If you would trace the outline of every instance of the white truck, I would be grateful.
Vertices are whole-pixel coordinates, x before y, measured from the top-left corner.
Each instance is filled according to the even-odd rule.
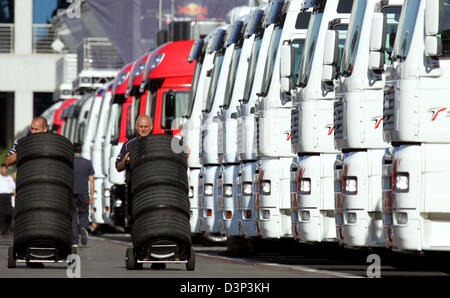
[[[210,201],[207,197],[213,196],[212,190],[208,184],[206,194],[204,193],[202,160],[201,156],[202,150],[202,122],[203,110],[209,94],[210,85],[212,80],[215,67],[215,61],[219,59],[219,52],[223,46],[224,38],[226,34],[225,26],[221,26],[212,32],[206,37],[204,42],[198,42],[193,45],[197,50],[191,50],[190,61],[198,60],[195,71],[187,109],[188,113],[185,117],[187,121],[183,121],[182,128],[183,139],[189,149],[188,166],[188,174],[190,187],[189,200],[194,203],[191,207],[191,232],[194,234],[205,234],[201,227],[203,221],[210,221],[212,227],[214,224],[214,218],[208,220],[208,215],[213,215],[212,209],[206,204]],[[214,201],[211,197],[211,207],[214,207]]]
[[[205,234],[218,235],[220,234],[218,221],[220,216],[218,202],[219,191],[218,182],[220,178],[220,164],[218,152],[218,136],[219,122],[217,114],[220,105],[219,100],[215,100],[224,90],[218,87],[225,87],[218,83],[224,81],[228,75],[229,67],[231,60],[233,51],[226,51],[226,36],[230,35],[232,25],[228,25],[224,30],[217,33],[223,35],[221,44],[215,54],[214,61],[214,66],[212,70],[211,77],[206,99],[202,113],[201,140],[201,149],[200,154],[202,165],[200,176],[200,181],[203,192],[198,195],[201,201],[203,213],[200,219],[200,231]]]
[[[292,161],[296,156],[291,149],[291,123],[290,119],[292,103],[291,95],[281,91],[281,48],[283,44],[287,46],[297,60],[301,57],[304,43],[307,33],[308,21],[311,16],[307,6],[303,10],[304,1],[292,0],[285,1],[280,11],[279,19],[273,24],[273,28],[267,27],[266,31],[270,30],[272,35],[260,90],[257,94],[258,98],[255,105],[256,123],[256,145],[260,159],[257,164],[258,176],[258,192],[255,198],[256,224],[259,235],[263,238],[280,238],[293,237],[291,221],[290,181]],[[293,63],[289,61],[289,66]]]
[[[336,162],[335,177],[335,185],[341,185],[335,193],[336,232],[340,243],[349,247],[379,247],[384,246],[381,191],[382,179],[382,161],[385,150],[388,145],[383,139],[382,129],[383,113],[383,92],[385,83],[384,66],[388,61],[388,57],[385,53],[391,52],[403,0],[382,1],[378,0],[356,0],[353,5],[352,13],[338,77],[335,84],[334,123],[334,134],[335,146],[343,153]],[[371,44],[371,29],[378,26],[384,27],[385,34],[377,39]],[[325,57],[333,57],[336,48],[330,47],[325,49]],[[380,54],[377,60],[370,60],[371,49],[377,49]],[[323,82],[332,86],[334,77],[330,76]],[[329,67],[329,61],[325,59],[324,68]],[[335,33],[330,31],[331,37]],[[376,41],[384,44],[375,44]]]
[[[238,76],[238,67],[241,56],[245,30],[249,20],[249,14],[247,16],[234,22],[225,42],[226,51],[224,56],[231,55],[231,58],[226,76],[219,83],[217,90],[215,101],[222,104],[219,106],[218,119],[219,123],[217,148],[220,165],[220,172],[218,184],[219,188],[218,193],[218,205],[219,217],[218,221],[220,234],[227,236],[238,236],[239,234],[237,213],[235,208],[236,204],[236,185],[235,181],[238,175],[239,168],[237,162],[236,151],[234,155],[226,148],[230,145],[230,139],[236,140],[236,123],[235,119],[231,120],[231,116],[230,101],[236,80],[243,79]],[[222,73],[225,68],[222,67]]]
[[[111,102],[112,94],[112,82],[108,82],[105,86],[105,94],[100,106],[97,124],[95,126],[95,135],[92,141],[93,143],[91,147],[91,159],[95,173],[94,177],[95,191],[95,201],[92,208],[100,209],[103,208],[102,216],[104,223],[110,223],[110,214],[111,210],[110,201],[110,187],[107,187],[107,177],[105,173],[103,155],[103,145],[104,145],[110,108],[112,104]]]
[[[391,181],[391,190],[387,182],[384,186],[383,195],[383,216],[387,239],[386,244],[394,249],[404,251],[450,251],[450,195],[446,187],[450,179],[450,109],[447,97],[450,92],[450,62],[449,58],[450,52],[449,34],[450,30],[450,1],[422,0],[405,0],[401,14],[393,50],[391,57],[392,62],[387,68],[386,86],[384,99],[383,128],[385,140],[391,143],[394,149],[385,156],[383,174],[386,182]]]
[[[219,133],[219,149],[223,153],[218,157],[221,157],[223,166],[222,187],[222,198],[219,198],[220,205],[223,207],[222,220],[221,220],[223,232],[230,241],[235,237],[241,236],[240,227],[240,223],[245,217],[241,209],[242,193],[242,185],[239,179],[240,161],[237,143],[238,127],[237,109],[240,101],[244,98],[244,93],[246,86],[246,80],[252,61],[257,57],[251,57],[256,36],[262,34],[262,22],[264,13],[263,9],[257,8],[247,16],[245,29],[242,33],[242,38],[235,48],[232,65],[232,71],[227,81],[227,86],[223,104],[221,108],[221,125]],[[251,184],[249,189],[247,186],[246,193],[247,195],[252,193]],[[251,172],[249,178],[251,181],[252,176]],[[259,53],[252,53],[257,56]]]
[[[330,88],[322,83],[322,77],[325,73],[323,66],[325,47],[337,44],[343,44],[344,42],[353,1],[342,0],[336,1],[311,1],[305,4],[305,8],[311,7],[313,10],[309,24],[304,50],[301,59],[299,77],[297,83],[297,89],[293,91],[293,105],[291,117],[291,135],[292,150],[299,155],[299,159],[294,161],[292,168],[297,169],[297,173],[290,176],[297,179],[297,196],[291,204],[298,210],[297,219],[297,229],[294,233],[297,239],[302,242],[336,242],[336,231],[334,209],[334,165],[338,151],[334,145],[333,126],[333,116],[334,88]],[[337,30],[332,45],[326,43],[327,29]],[[338,51],[332,59],[333,65],[339,62]]]
[[[275,24],[279,22],[284,1],[271,1],[268,5],[264,6],[264,16],[260,16],[261,20],[258,26],[253,29],[251,49],[248,64],[248,69],[244,83],[245,83],[243,92],[237,108],[237,145],[240,163],[238,176],[236,180],[237,190],[237,206],[240,219],[238,223],[240,236],[252,241],[260,237],[256,222],[257,218],[257,212],[255,208],[255,201],[258,195],[258,174],[256,166],[258,157],[255,139],[256,132],[255,131],[256,125],[255,104],[262,85],[265,66],[268,58],[269,48],[272,39],[272,35]]]

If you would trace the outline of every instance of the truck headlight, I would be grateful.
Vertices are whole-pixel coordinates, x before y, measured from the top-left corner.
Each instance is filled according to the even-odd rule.
[[[110,197],[110,190],[105,190],[104,193],[105,198],[106,197]]]
[[[223,195],[226,197],[232,197],[233,193],[232,189],[232,185],[228,184],[225,184],[223,188]]]
[[[407,224],[408,222],[408,214],[404,212],[397,212],[399,213],[395,213],[396,220],[398,224]]]
[[[261,182],[261,190],[262,194],[267,195],[269,195],[271,191],[271,185],[270,181],[266,180]]]
[[[204,187],[204,195],[207,196],[212,196],[213,194],[213,185],[211,184],[205,184]]]
[[[301,195],[307,195],[311,194],[311,179],[309,178],[303,178],[301,179],[300,180],[300,188],[299,190]]]
[[[190,187],[189,190],[189,195],[188,193],[189,197],[189,198],[193,198],[194,196],[194,191],[193,187]]]
[[[358,190],[357,181],[357,177],[348,176],[344,178],[345,185],[344,192],[347,194],[353,195],[357,194],[357,188]]]
[[[114,205],[114,207],[118,208],[122,206],[122,200],[115,200]]]
[[[347,221],[349,224],[353,224],[356,223],[357,219],[357,217],[356,213],[348,213],[347,216]]]
[[[395,191],[400,192],[408,192],[409,190],[409,173],[405,173],[397,172],[395,176]]]
[[[304,221],[309,221],[310,219],[310,212],[308,211],[301,211],[300,216],[301,220]]]
[[[250,182],[244,182],[243,185],[243,194],[246,195],[251,195],[252,193],[252,183]]]

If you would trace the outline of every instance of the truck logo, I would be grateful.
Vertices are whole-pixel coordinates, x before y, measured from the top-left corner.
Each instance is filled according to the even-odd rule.
[[[329,136],[333,133],[334,129],[334,125],[332,124],[328,124],[330,125],[326,125],[325,128],[328,128],[328,134]]]
[[[196,17],[199,19],[205,19],[208,14],[208,6],[201,6],[195,3],[192,3],[192,2],[185,6],[178,6],[178,10],[177,14],[180,15],[187,15],[191,17]]]
[[[375,122],[375,126],[374,129],[378,129],[378,128],[383,120],[383,116],[378,116],[373,118],[370,120]]]
[[[291,139],[291,135],[292,136],[290,131],[288,130],[289,131],[285,131],[284,134],[285,134],[287,139],[285,140],[289,141]]]
[[[448,109],[445,107],[441,107],[439,108],[432,108],[427,111],[432,113],[431,117],[432,115],[431,121],[435,121],[437,116],[438,116],[439,113],[444,111]]]

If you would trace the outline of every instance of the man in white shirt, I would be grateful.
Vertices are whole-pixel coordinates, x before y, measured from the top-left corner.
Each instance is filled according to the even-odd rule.
[[[13,213],[11,202],[11,198],[14,194],[15,190],[15,184],[14,180],[12,176],[8,175],[8,168],[6,164],[1,164],[0,187],[0,231],[2,235],[8,234],[11,228],[12,219]]]

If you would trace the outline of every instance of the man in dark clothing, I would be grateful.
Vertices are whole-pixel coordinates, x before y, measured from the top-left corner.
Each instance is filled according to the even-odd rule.
[[[74,161],[73,174],[73,190],[74,212],[72,220],[72,245],[78,245],[79,237],[79,233],[81,236],[81,243],[86,246],[88,239],[88,235],[87,228],[89,224],[89,205],[94,203],[94,194],[95,190],[94,185],[94,170],[91,161],[88,160],[80,156],[81,155],[82,147],[80,143],[75,143],[73,147],[75,156]],[[89,193],[88,181],[90,187],[90,191]]]
[[[42,117],[43,116],[38,116],[32,120],[28,134],[41,133],[47,132],[48,130],[48,126],[46,118]],[[16,163],[17,155],[17,145],[19,140],[16,140],[12,146],[9,152],[6,156],[5,163],[8,166],[14,165]]]
[[[131,187],[129,162],[130,158],[130,153],[131,145],[138,140],[138,138],[144,137],[148,135],[152,132],[153,124],[151,118],[147,115],[141,115],[137,118],[136,125],[137,136],[129,140],[123,144],[120,152],[116,160],[116,169],[120,172],[126,169],[126,177],[125,181],[127,185],[127,198],[128,214],[131,221]]]

